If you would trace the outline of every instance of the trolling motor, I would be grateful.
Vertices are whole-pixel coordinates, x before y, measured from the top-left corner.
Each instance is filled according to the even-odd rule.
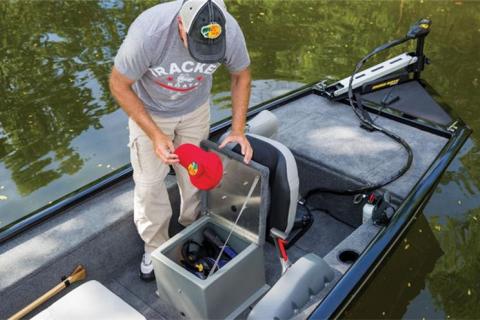
[[[425,37],[429,34],[431,25],[431,20],[427,19],[422,19],[412,25],[404,37],[384,44],[376,48],[358,62],[352,75],[351,76],[329,85],[322,82],[318,84],[323,94],[331,99],[338,100],[346,98],[350,87],[353,90],[365,89],[376,90],[399,84],[404,79],[390,80],[386,77],[406,68],[408,72],[414,72],[414,79],[419,79],[425,65],[428,61],[424,54],[424,49]],[[358,72],[365,62],[374,55],[410,40],[417,40],[416,50],[415,53],[403,53],[384,62],[376,65],[361,72]],[[369,87],[367,85],[378,81],[379,79],[386,81]],[[360,90],[363,94],[365,90]]]
[[[361,94],[365,92],[365,82],[362,86],[362,90],[357,90],[354,94],[354,80],[365,78],[365,74],[357,74],[367,60],[379,53],[410,40],[418,38],[417,45],[417,52],[415,56],[409,55],[412,56],[409,67],[415,72],[415,77],[419,77],[421,72],[424,68],[424,64],[425,58],[423,53],[424,39],[429,32],[431,21],[427,19],[422,19],[412,26],[404,38],[398,39],[377,47],[358,62],[352,74],[348,79],[348,100],[355,113],[361,122],[361,126],[367,130],[372,131],[380,131],[403,145],[405,149],[409,152],[409,146],[401,138],[382,128],[375,125],[369,114],[364,110],[362,102]],[[390,80],[382,85],[378,84],[374,87],[378,89],[384,86],[391,86],[396,85],[401,81],[399,80]],[[376,66],[367,70],[374,72],[384,69]],[[397,60],[393,60],[388,63],[393,64]]]

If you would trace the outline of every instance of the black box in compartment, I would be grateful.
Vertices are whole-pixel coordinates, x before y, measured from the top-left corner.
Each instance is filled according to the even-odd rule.
[[[224,240],[227,238],[229,231],[224,228],[224,226],[219,225],[210,219],[205,222],[200,228],[193,233],[191,233],[186,237],[184,238],[182,243],[178,243],[178,245],[174,246],[167,250],[163,251],[163,254],[176,263],[180,266],[182,266],[181,260],[183,260],[182,253],[181,253],[183,244],[190,240],[192,240],[202,245],[205,241],[203,234],[205,229],[210,229],[216,233],[220,238]],[[247,248],[250,243],[247,239],[242,238],[236,234],[229,238],[228,246],[232,248],[238,255]]]

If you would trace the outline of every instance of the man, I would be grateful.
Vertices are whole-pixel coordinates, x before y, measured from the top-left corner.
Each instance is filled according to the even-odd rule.
[[[150,253],[168,239],[168,227],[172,212],[164,180],[169,170],[169,165],[173,165],[176,172],[181,198],[180,224],[187,226],[197,218],[199,211],[199,191],[191,185],[186,170],[179,166],[175,148],[184,143],[198,144],[203,139],[207,138],[209,133],[209,99],[212,82],[212,75],[221,63],[225,64],[231,74],[231,89],[233,117],[231,134],[223,141],[221,148],[231,141],[239,144],[246,163],[252,158],[252,149],[244,134],[246,113],[249,101],[251,80],[249,68],[250,61],[241,29],[233,17],[228,13],[222,0],[180,0],[157,5],[143,12],[132,24],[116,56],[110,79],[110,89],[112,94],[129,116],[130,154],[135,184],[134,197],[134,220],[138,231],[145,244],[145,250],[140,269],[140,278],[147,281],[154,279]]]

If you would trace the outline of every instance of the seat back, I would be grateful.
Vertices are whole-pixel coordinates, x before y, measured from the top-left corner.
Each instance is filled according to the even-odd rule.
[[[294,156],[288,148],[279,142],[259,135],[248,133],[247,137],[254,151],[252,160],[261,164],[269,168],[270,173],[269,177],[270,195],[271,200],[267,218],[267,231],[273,228],[275,228],[287,234],[291,232],[295,222],[297,203],[299,195],[299,182],[297,166]],[[233,148],[235,152],[240,153],[240,146],[238,145]]]

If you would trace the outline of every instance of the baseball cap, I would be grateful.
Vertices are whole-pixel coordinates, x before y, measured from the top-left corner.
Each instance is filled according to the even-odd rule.
[[[219,156],[212,152],[208,152],[193,144],[186,143],[179,146],[175,151],[179,158],[180,165],[187,169],[191,183],[200,190],[210,190],[217,186],[220,182],[223,176],[223,165]]]
[[[193,58],[199,62],[206,63],[216,63],[220,62],[224,59],[226,50],[226,31],[225,27],[226,21],[226,8],[223,0],[185,0],[180,10],[179,14],[182,19],[187,35],[188,50]]]

